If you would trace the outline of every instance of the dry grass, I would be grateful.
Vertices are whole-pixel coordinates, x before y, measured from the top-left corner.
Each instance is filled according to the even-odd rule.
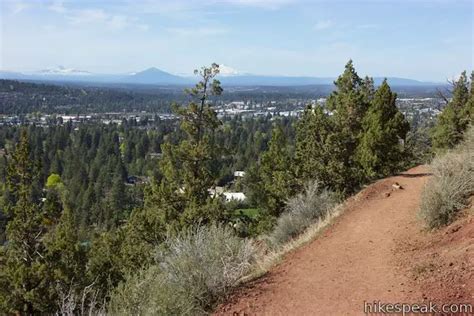
[[[419,216],[427,227],[431,229],[442,227],[452,222],[457,216],[462,209],[468,206],[468,199],[474,192],[474,132],[471,128],[465,135],[465,141],[458,148],[435,159],[430,166],[433,176],[427,183],[422,193]]]

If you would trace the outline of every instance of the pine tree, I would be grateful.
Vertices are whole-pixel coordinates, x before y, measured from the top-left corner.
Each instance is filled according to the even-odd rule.
[[[452,148],[462,140],[462,135],[467,126],[465,117],[467,114],[465,110],[469,97],[469,92],[467,82],[466,72],[464,70],[459,79],[454,84],[453,95],[452,99],[448,104],[440,115],[439,115],[437,123],[433,131],[433,146],[437,151],[441,151]]]
[[[218,64],[212,64],[210,68],[204,67],[199,71],[195,71],[201,78],[194,88],[186,90],[192,101],[185,107],[174,106],[174,110],[180,118],[180,128],[177,133],[182,137],[177,141],[173,141],[174,134],[166,140],[161,147],[162,155],[159,166],[162,177],[160,181],[153,181],[146,190],[145,195],[144,207],[133,211],[127,227],[127,234],[125,242],[129,244],[138,243],[138,248],[146,252],[153,245],[159,244],[166,234],[178,231],[185,227],[199,223],[204,223],[217,220],[223,216],[219,198],[210,195],[209,190],[217,185],[218,171],[220,155],[215,142],[215,132],[221,123],[212,105],[211,98],[219,95],[223,92],[219,81],[215,79],[219,72]]]
[[[203,67],[200,72],[196,70],[195,74],[200,74],[202,80],[192,89],[186,90],[193,100],[184,108],[175,107],[176,111],[181,118],[181,130],[185,132],[186,136],[178,145],[166,144],[163,150],[165,163],[162,168],[167,181],[175,183],[179,183],[187,199],[197,201],[201,204],[209,198],[208,189],[215,184],[215,174],[212,166],[215,162],[217,153],[213,142],[214,132],[221,123],[218,119],[216,113],[209,102],[209,98],[213,95],[220,95],[222,92],[219,81],[213,78],[219,73],[219,67],[216,63],[209,68]]]
[[[259,169],[259,175],[261,180],[259,184],[261,188],[259,191],[263,193],[260,202],[262,208],[270,215],[277,216],[283,211],[286,200],[294,193],[296,184],[294,175],[292,169],[291,157],[286,138],[281,127],[277,125],[272,131],[272,137],[270,141],[268,150],[262,154]]]
[[[6,230],[6,234],[8,243],[5,248],[4,261],[0,269],[0,306],[3,311],[9,313],[17,312],[29,314],[48,311],[50,302],[44,299],[48,292],[48,280],[46,276],[45,251],[42,241],[45,231],[42,222],[43,217],[39,201],[34,199],[33,187],[34,181],[37,176],[37,170],[30,158],[30,149],[27,132],[23,130],[18,144],[9,165],[7,183],[13,199],[9,209],[10,217]]]
[[[216,186],[218,175],[218,161],[220,156],[215,141],[215,131],[221,124],[211,102],[211,97],[221,95],[223,90],[215,77],[219,72],[219,67],[216,63],[209,67],[203,67],[200,71],[194,70],[201,78],[194,88],[186,90],[192,100],[187,107],[175,107],[175,111],[181,118],[180,129],[185,133],[184,138],[177,145],[167,142],[162,146],[163,157],[160,166],[163,176],[159,191],[160,207],[164,208],[164,220],[171,220],[171,225],[178,229],[183,226],[192,225],[197,222],[213,220],[220,216],[217,200],[210,196],[209,189]]]
[[[386,80],[384,80],[382,84],[376,91],[368,111],[363,120],[363,132],[360,144],[358,148],[357,157],[367,177],[372,178],[387,176],[393,173],[399,167],[402,160],[403,149],[399,140],[405,140],[409,126],[403,115],[396,106],[396,94],[392,92]]]

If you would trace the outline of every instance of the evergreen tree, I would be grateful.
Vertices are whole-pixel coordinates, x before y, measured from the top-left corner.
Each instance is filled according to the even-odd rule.
[[[150,245],[157,245],[168,232],[176,232],[183,228],[197,223],[213,221],[223,216],[221,207],[218,197],[210,195],[209,190],[216,186],[218,178],[218,161],[222,153],[218,152],[215,141],[215,131],[221,124],[212,106],[211,97],[220,95],[223,91],[219,81],[214,78],[219,72],[218,64],[212,64],[210,68],[204,67],[199,71],[195,71],[201,78],[194,88],[186,90],[192,101],[185,107],[175,106],[175,111],[180,117],[180,131],[183,137],[177,142],[173,142],[173,138],[169,137],[161,147],[162,155],[159,166],[162,176],[161,182],[153,181],[146,191],[144,207],[134,210],[127,225],[126,244],[139,243],[138,248],[146,251],[150,249]]]
[[[442,113],[440,114],[432,135],[434,148],[439,151],[453,148],[456,145],[462,140],[462,135],[467,127],[467,122],[466,117],[467,113],[465,109],[469,98],[469,92],[467,82],[466,72],[464,70],[459,79],[454,84],[453,94],[452,99],[444,109]]]
[[[286,138],[280,126],[276,126],[272,132],[272,137],[270,141],[268,150],[262,154],[260,162],[259,171],[260,180],[259,182],[261,195],[260,202],[261,207],[269,214],[273,216],[277,216],[283,211],[286,200],[294,193],[296,184],[294,175],[292,169],[291,155],[288,147]]]
[[[89,284],[94,284],[95,298],[99,303],[105,301],[110,290],[125,279],[124,263],[122,254],[124,242],[124,234],[122,229],[99,232],[92,238],[90,248],[88,252],[86,273],[84,278]],[[136,266],[134,271],[130,270],[129,273],[135,273],[140,266]],[[147,254],[151,256],[151,252]]]
[[[346,65],[343,74],[335,81],[336,89],[329,97],[327,101],[327,107],[332,113],[330,120],[333,127],[333,132],[329,134],[326,143],[326,147],[325,154],[328,158],[328,168],[332,184],[331,188],[341,192],[353,192],[363,181],[363,173],[361,167],[355,158],[362,131],[362,122],[368,108],[373,88],[373,81],[369,78],[362,80],[358,75],[351,60]]]
[[[307,181],[313,179],[317,179],[322,182],[325,186],[331,186],[335,185],[333,176],[329,167],[332,159],[328,151],[328,142],[330,134],[333,133],[330,120],[321,106],[308,106],[300,119],[297,123],[296,132],[295,167],[296,174],[301,186]]]
[[[364,100],[365,104],[370,104],[374,96],[375,90],[374,82],[373,78],[366,76],[362,82],[361,89],[361,91],[364,97]]]
[[[34,199],[33,186],[38,171],[30,159],[30,149],[27,132],[23,130],[18,144],[9,165],[7,183],[13,199],[9,209],[10,217],[6,230],[6,234],[8,243],[5,247],[4,260],[0,269],[0,305],[2,310],[7,313],[12,313],[16,312],[29,314],[48,311],[50,302],[46,300],[49,284],[46,276],[45,251],[42,241],[45,231],[42,222],[43,216],[39,201]]]
[[[87,255],[84,247],[82,247],[79,241],[74,218],[72,213],[68,207],[64,209],[57,225],[48,232],[44,239],[46,250],[45,258],[47,265],[49,275],[54,282],[50,288],[50,301],[58,303],[57,310],[62,310],[61,304],[67,298],[74,301],[79,307],[81,291],[86,285],[85,271]]]
[[[388,176],[397,170],[403,160],[403,148],[399,140],[405,140],[409,126],[403,115],[396,106],[396,94],[392,92],[386,80],[384,80],[381,86],[377,89],[375,93],[369,109],[363,120],[363,132],[360,144],[358,148],[357,157],[367,177],[372,178]]]
[[[167,199],[179,207],[172,210],[175,214],[169,214],[171,218],[176,216],[180,226],[190,225],[199,221],[208,221],[220,215],[216,213],[215,204],[208,190],[217,184],[218,170],[216,170],[217,162],[220,156],[215,143],[215,132],[221,123],[218,119],[210,101],[211,96],[219,96],[223,92],[219,81],[214,78],[219,72],[218,64],[212,64],[210,68],[204,67],[194,73],[200,75],[201,81],[192,88],[187,91],[192,100],[187,107],[175,109],[181,119],[180,128],[185,133],[184,138],[177,144],[165,143],[162,148],[163,156],[161,168],[164,177],[160,186],[165,186],[169,189],[161,190],[164,196],[177,195],[178,201],[175,196]],[[170,192],[170,187],[175,192]]]
[[[200,204],[204,204],[208,199],[208,189],[214,185],[216,180],[215,170],[213,168],[217,158],[217,154],[215,146],[213,142],[214,132],[221,123],[218,118],[209,101],[210,96],[215,95],[219,95],[223,92],[219,81],[213,78],[219,73],[219,67],[216,63],[209,68],[203,67],[199,73],[196,69],[195,73],[200,75],[202,79],[194,88],[187,90],[192,100],[187,107],[183,108],[176,107],[176,112],[181,118],[181,130],[185,132],[185,138],[176,145],[166,143],[163,149],[164,154],[162,168],[164,175],[164,180],[182,189],[184,196],[189,200],[195,200]]]
[[[471,72],[470,81],[469,98],[461,114],[461,126],[465,129],[467,129],[467,126],[474,123],[474,71]]]
[[[370,99],[370,94],[373,89],[373,81],[369,78],[362,80],[358,75],[353,65],[352,60],[350,60],[346,65],[343,73],[335,82],[336,90],[329,96],[327,104],[329,110],[333,111],[338,125],[346,125],[351,131],[360,132],[362,120],[369,105],[366,100]]]

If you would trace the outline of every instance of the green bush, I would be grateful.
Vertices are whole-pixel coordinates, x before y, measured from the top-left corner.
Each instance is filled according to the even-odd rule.
[[[164,247],[167,251],[158,251],[155,265],[129,278],[114,291],[109,305],[109,312],[114,315],[195,315],[204,314],[211,309],[219,299],[227,294],[230,289],[238,283],[239,279],[249,272],[255,258],[255,250],[253,245],[250,241],[236,237],[231,228],[220,225],[201,226],[187,231],[174,238],[168,238],[165,242]]]
[[[433,174],[432,178],[428,181],[422,193],[419,215],[428,228],[438,228],[452,222],[456,217],[461,209],[465,208],[468,203],[468,199],[474,192],[474,130],[471,129],[466,132],[464,142],[455,150],[437,158],[433,161],[430,167]]]
[[[321,189],[318,181],[313,181],[306,186],[304,192],[298,194],[287,201],[286,210],[278,219],[276,224],[269,236],[269,241],[272,246],[277,247],[282,245],[303,232],[309,226],[326,215],[328,211],[334,208],[336,204],[336,195],[332,192],[325,189]]]

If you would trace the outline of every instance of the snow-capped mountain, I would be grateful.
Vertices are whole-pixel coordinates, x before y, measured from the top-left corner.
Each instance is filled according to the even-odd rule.
[[[220,65],[219,66],[219,75],[222,76],[235,76],[242,75],[243,73],[229,66],[222,64]]]
[[[193,85],[197,80],[196,76],[178,75],[169,73],[154,67],[141,71],[134,72],[126,74],[97,74],[82,70],[60,66],[56,68],[46,69],[38,72],[22,73],[16,72],[0,71],[0,79],[70,82],[79,82],[109,84],[136,84],[159,85]],[[283,76],[273,76],[259,75],[244,73],[226,65],[221,64],[218,78],[224,86],[294,86],[317,85],[332,85],[336,77]],[[438,83],[428,82],[424,82],[411,79],[392,77],[387,77],[389,84],[393,86],[423,86],[444,85]],[[380,77],[374,77],[375,85],[380,84],[384,78]]]
[[[93,75],[92,73],[87,71],[79,70],[72,68],[67,68],[63,66],[59,66],[55,68],[45,69],[38,72],[37,73],[37,74],[42,75],[55,75],[74,76],[89,76]]]

